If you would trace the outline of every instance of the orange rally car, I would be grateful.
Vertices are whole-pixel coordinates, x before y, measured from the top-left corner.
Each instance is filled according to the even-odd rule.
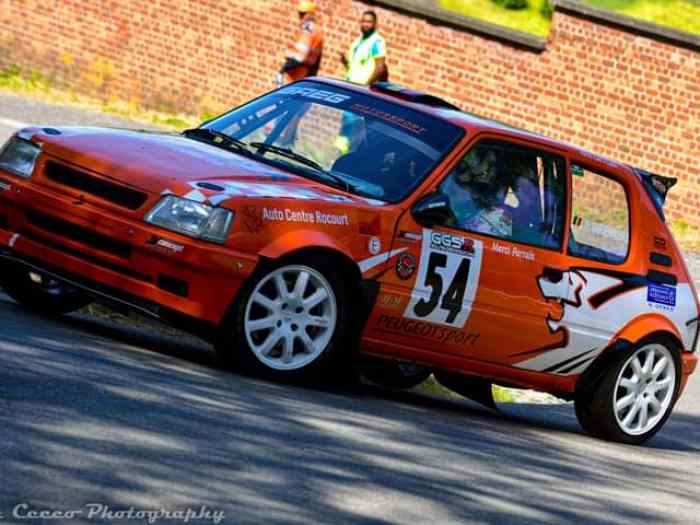
[[[0,152],[0,285],[20,304],[47,315],[70,312],[96,300],[130,308],[212,340],[223,360],[253,367],[277,377],[319,376],[344,363],[358,363],[368,380],[392,388],[412,388],[432,374],[446,387],[491,406],[491,384],[542,390],[574,401],[581,426],[596,436],[633,444],[644,442],[662,427],[697,364],[698,312],[697,296],[680,252],[664,221],[663,201],[674,180],[614,162],[582,150],[461,111],[436,97],[386,83],[368,87],[312,78],[289,85],[179,135],[110,129],[30,127],[19,131]]]

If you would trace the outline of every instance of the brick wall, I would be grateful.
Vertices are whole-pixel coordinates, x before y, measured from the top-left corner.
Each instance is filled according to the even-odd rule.
[[[573,143],[614,158],[681,179],[681,184],[669,197],[671,215],[700,225],[700,53],[561,11],[555,12],[551,37],[545,52],[537,53],[461,30],[378,7],[381,29],[388,42],[391,79],[442,96],[468,110]],[[274,73],[282,62],[285,45],[297,20],[290,1],[272,0],[149,0],[0,0],[0,68],[15,64],[47,74],[55,83],[95,95],[132,100],[152,107],[191,111],[213,111],[237,104],[273,87]],[[336,76],[342,74],[336,57],[356,35],[358,17],[368,4],[349,0],[319,0],[322,14],[319,21],[326,35],[326,50],[321,74]]]

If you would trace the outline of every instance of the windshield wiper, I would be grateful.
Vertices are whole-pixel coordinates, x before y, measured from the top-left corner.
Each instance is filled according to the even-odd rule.
[[[355,190],[354,186],[344,179],[326,170],[317,162],[288,148],[285,148],[259,142],[254,142],[249,145],[257,149],[262,152],[269,151],[279,155],[296,161],[304,165],[312,168],[326,177],[331,179],[340,184],[349,192]]]
[[[206,128],[194,128],[185,130],[181,133],[187,137],[194,137],[206,139],[207,142],[216,146],[225,146],[227,149],[232,146],[240,152],[246,153],[250,153],[250,151],[247,143],[218,131]]]

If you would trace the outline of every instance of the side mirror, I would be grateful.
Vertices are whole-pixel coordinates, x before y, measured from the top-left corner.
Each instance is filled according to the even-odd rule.
[[[423,196],[415,202],[411,209],[412,214],[417,223],[428,228],[435,225],[444,225],[452,216],[449,198],[445,195],[436,191]]]

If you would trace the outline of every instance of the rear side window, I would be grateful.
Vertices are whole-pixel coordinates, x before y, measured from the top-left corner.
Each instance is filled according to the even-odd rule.
[[[570,255],[613,264],[619,264],[625,261],[629,250],[629,241],[630,229],[628,200],[623,186],[607,176],[573,165],[572,170],[572,202],[573,210],[570,228],[570,238],[568,250]]]

